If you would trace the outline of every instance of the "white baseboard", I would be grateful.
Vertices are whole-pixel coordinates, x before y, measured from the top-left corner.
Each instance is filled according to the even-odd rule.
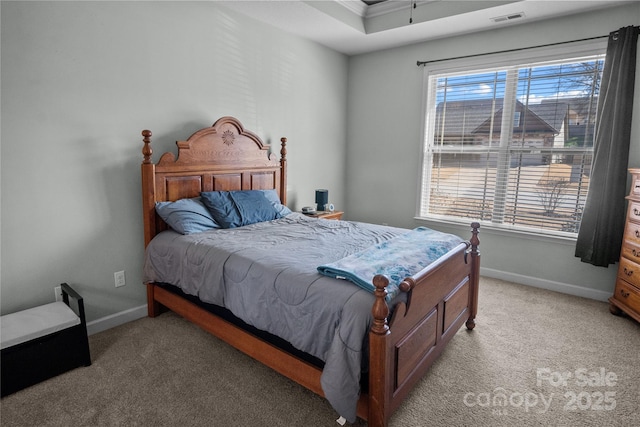
[[[87,331],[88,335],[95,334],[131,321],[139,319],[147,316],[147,304],[137,307],[136,307],[95,320],[87,323]]]
[[[606,302],[612,294],[604,291],[582,287],[575,285],[552,281],[529,276],[526,276],[514,273],[505,272],[493,269],[481,267],[480,272],[481,276],[489,277],[549,290],[576,296],[602,301]]]

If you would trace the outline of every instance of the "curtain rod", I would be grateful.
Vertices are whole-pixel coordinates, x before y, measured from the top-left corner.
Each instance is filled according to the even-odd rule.
[[[593,40],[604,38],[608,38],[610,35],[603,35],[605,36],[600,36],[569,41],[560,42],[541,45],[510,49],[506,50],[483,53],[449,58],[440,59],[428,61],[417,61],[417,66],[427,65],[426,64],[459,59],[463,59],[487,55],[493,54],[514,52],[524,50],[537,48],[546,47],[577,42]]]

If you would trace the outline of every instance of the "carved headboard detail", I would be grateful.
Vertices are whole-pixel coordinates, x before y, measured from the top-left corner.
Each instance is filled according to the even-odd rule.
[[[198,197],[201,191],[223,191],[261,189],[276,189],[283,204],[286,204],[286,138],[281,138],[280,159],[270,152],[270,146],[265,144],[256,134],[245,129],[238,119],[227,116],[219,119],[210,127],[199,130],[193,134],[185,141],[177,141],[178,152],[177,157],[171,152],[164,153],[155,165],[152,160],[151,131],[147,130],[142,131],[143,141],[142,183],[145,247],[154,236],[168,226],[155,214],[155,203],[161,201],[173,201],[183,198]]]

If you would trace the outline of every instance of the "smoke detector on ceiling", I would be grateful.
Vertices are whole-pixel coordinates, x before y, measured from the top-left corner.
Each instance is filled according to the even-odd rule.
[[[493,22],[497,23],[502,22],[509,21],[522,18],[525,16],[524,12],[518,12],[516,13],[490,18]]]

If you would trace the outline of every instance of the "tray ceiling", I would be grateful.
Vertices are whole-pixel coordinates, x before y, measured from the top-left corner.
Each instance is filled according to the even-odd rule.
[[[219,3],[253,18],[294,34],[310,39],[347,55],[352,55],[401,46],[418,42],[437,39],[537,21],[611,7],[630,2],[610,0],[557,1],[539,0],[503,0],[499,1],[479,0],[418,0],[414,2],[407,0],[339,0],[305,1],[301,0],[239,1],[226,0]],[[412,2],[417,7],[411,8]]]

